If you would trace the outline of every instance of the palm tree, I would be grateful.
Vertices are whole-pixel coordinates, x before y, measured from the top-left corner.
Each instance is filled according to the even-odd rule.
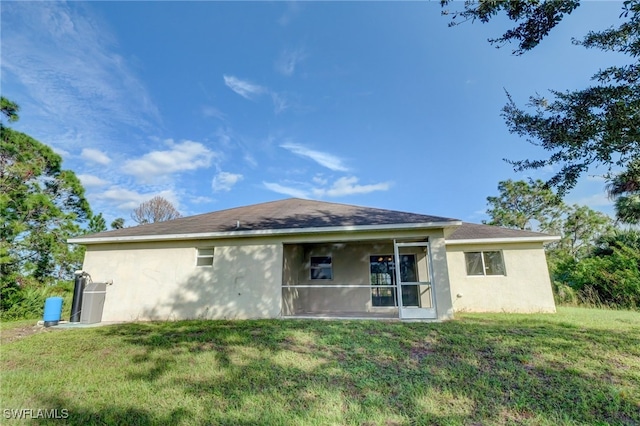
[[[610,198],[615,200],[615,207],[617,218],[620,222],[631,224],[640,224],[640,158],[631,162],[627,170],[618,174],[611,179],[607,186],[607,191]]]

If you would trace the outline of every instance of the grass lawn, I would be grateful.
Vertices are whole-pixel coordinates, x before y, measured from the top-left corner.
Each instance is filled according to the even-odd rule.
[[[611,424],[640,425],[640,313],[561,307],[557,315],[459,314],[456,320],[443,323],[411,323],[368,321],[267,320],[261,321],[192,321],[124,324],[93,328],[41,332],[4,339],[0,353],[2,424],[16,422],[4,419],[8,409],[46,409],[69,410],[67,420],[37,420],[42,423],[89,425],[204,424],[267,424],[284,425],[365,424],[488,425],[519,424],[546,425]],[[2,324],[3,337],[25,324]]]

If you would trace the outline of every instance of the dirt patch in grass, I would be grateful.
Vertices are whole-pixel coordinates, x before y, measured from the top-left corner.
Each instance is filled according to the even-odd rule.
[[[51,332],[59,331],[59,330],[38,325],[34,319],[33,323],[22,323],[13,327],[3,328],[0,334],[0,343],[3,345],[27,337],[37,334]]]
[[[415,344],[411,346],[410,353],[410,359],[419,363],[426,357],[434,355],[436,352],[432,344],[428,342],[421,342]]]

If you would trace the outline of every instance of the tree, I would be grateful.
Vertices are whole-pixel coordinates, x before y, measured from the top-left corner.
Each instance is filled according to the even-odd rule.
[[[636,161],[631,163],[627,171],[618,174],[613,177],[607,186],[607,190],[610,197],[615,200],[616,215],[621,222],[631,224],[640,224],[640,161]]]
[[[112,229],[120,229],[124,228],[125,219],[123,218],[116,218],[110,225]]]
[[[42,283],[55,278],[68,278],[81,262],[78,251],[67,246],[66,239],[81,234],[80,224],[92,215],[80,181],[72,171],[62,169],[62,158],[49,147],[25,134],[6,127],[3,123],[0,127],[0,282],[3,291],[26,277],[32,277]],[[2,113],[10,121],[17,120],[18,105],[2,98]]]
[[[578,261],[571,259],[558,265],[557,279],[574,290],[583,301],[592,304],[603,304],[619,308],[627,308],[636,309],[640,307],[640,233],[636,230],[616,230],[615,232],[602,236],[598,241],[595,247],[587,257]]]
[[[640,194],[636,193],[628,196],[620,196],[615,201],[615,208],[618,220],[624,223],[631,224],[640,224]]]
[[[615,229],[614,231],[600,237],[596,242],[593,252],[593,256],[606,256],[613,253],[613,249],[617,248],[628,247],[640,252],[640,230],[634,229]]]
[[[534,228],[534,221],[541,223],[549,223],[557,218],[562,211],[562,201],[540,180],[530,182],[506,180],[498,183],[499,196],[487,196],[488,209],[487,214],[492,218],[487,224],[524,230],[530,230]]]
[[[132,213],[131,217],[136,223],[141,224],[160,222],[180,218],[181,215],[171,202],[160,196],[156,196],[148,201],[141,203]]]
[[[518,171],[559,165],[559,170],[548,182],[561,196],[574,187],[579,177],[592,167],[601,166],[608,170],[607,177],[611,178],[613,169],[620,168],[623,176],[636,180],[639,172],[630,166],[640,161],[640,65],[637,60],[640,50],[640,0],[628,0],[623,3],[620,25],[601,31],[591,31],[581,40],[573,40],[574,44],[626,54],[631,60],[629,64],[612,66],[593,74],[593,85],[582,90],[564,91],[550,90],[550,99],[537,95],[531,96],[525,109],[519,108],[508,94],[508,102],[501,112],[511,133],[526,137],[528,141],[548,151],[549,157],[536,160],[507,160]],[[486,23],[502,11],[518,25],[489,42],[499,47],[512,40],[519,43],[513,54],[521,54],[535,47],[564,17],[580,5],[574,0],[535,1],[525,0],[464,2],[464,10],[452,14],[452,25],[476,19]],[[446,7],[451,1],[441,0],[442,7]]]
[[[575,204],[571,206],[564,206],[562,209],[562,215],[558,220],[544,222],[541,231],[560,236],[560,241],[547,245],[547,251],[550,258],[557,257],[569,257],[576,260],[581,259],[589,255],[599,240],[613,231],[613,222],[610,217],[603,213],[594,210],[586,206],[582,206]]]
[[[20,107],[15,103],[2,96],[0,98],[0,110],[2,114],[6,117],[9,122],[16,122],[19,118],[18,112]]]
[[[598,238],[611,232],[614,227],[611,218],[586,206],[574,205],[568,206],[550,189],[540,180],[527,182],[507,180],[500,182],[498,187],[500,195],[496,197],[487,197],[488,205],[487,214],[492,218],[487,224],[524,230],[536,230],[561,237],[559,242],[547,245],[548,251],[556,255],[562,254],[577,259],[583,257],[592,249]]]
[[[104,218],[100,212],[98,215],[95,215],[90,218],[88,226],[88,232],[91,233],[96,233],[104,231],[108,230],[107,229],[106,222]]]
[[[500,47],[513,41],[518,42],[518,48],[514,50],[513,54],[519,55],[536,47],[563,18],[565,14],[569,14],[580,5],[579,0],[557,0],[549,1],[527,0],[483,1],[465,1],[464,10],[455,12],[444,9],[453,1],[449,0],[441,0],[442,14],[453,17],[449,26],[455,26],[464,22],[478,20],[483,23],[487,23],[501,11],[504,11],[508,18],[515,22],[520,22],[518,26],[505,32],[501,37],[487,40],[492,44]]]

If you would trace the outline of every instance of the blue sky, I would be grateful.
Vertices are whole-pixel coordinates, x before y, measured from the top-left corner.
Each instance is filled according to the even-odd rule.
[[[507,89],[521,106],[531,94],[587,87],[591,74],[621,57],[572,45],[571,38],[618,23],[622,2],[585,2],[538,47],[522,56],[511,56],[512,45],[496,50],[485,40],[501,35],[509,24],[503,19],[448,28],[448,18],[441,16],[439,2],[2,2],[2,94],[21,105],[21,119],[14,127],[53,147],[83,182],[94,212],[102,212],[109,222],[120,215],[131,225],[130,210],[156,194],[171,200],[185,216],[292,196],[444,216],[477,222],[485,218],[486,196],[496,195],[498,181],[530,177],[548,179],[553,169],[517,174],[502,159],[542,158],[546,153],[509,133],[500,115]],[[604,194],[604,181],[593,170],[565,200],[612,213],[611,203]]]

